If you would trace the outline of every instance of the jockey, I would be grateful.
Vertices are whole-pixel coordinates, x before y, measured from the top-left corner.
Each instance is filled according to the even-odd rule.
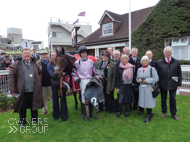
[[[83,117],[85,121],[90,121],[87,116],[86,109],[85,101],[86,103],[87,101],[83,95],[85,91],[86,87],[86,86],[90,81],[92,77],[92,75],[95,70],[94,66],[93,65],[93,61],[87,58],[87,47],[85,46],[80,46],[78,51],[79,55],[81,58],[79,60],[75,61],[75,68],[73,69],[72,76],[76,82],[80,84],[81,92],[82,107],[83,113]],[[93,115],[93,107],[91,103],[89,103],[90,116],[89,114],[89,116],[95,119],[99,119],[99,118]]]

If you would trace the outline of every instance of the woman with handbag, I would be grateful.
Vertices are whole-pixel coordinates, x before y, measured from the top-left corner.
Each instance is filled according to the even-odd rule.
[[[138,69],[137,74],[137,76],[136,81],[140,83],[139,90],[139,106],[142,108],[147,108],[147,116],[145,121],[143,122],[145,123],[150,121],[151,120],[149,119],[153,117],[152,110],[155,106],[155,98],[153,98],[152,91],[152,84],[156,83],[159,80],[157,72],[155,68],[150,66],[149,63],[150,62],[148,56],[143,56],[141,60],[142,67]]]
[[[121,109],[124,102],[126,105],[125,112],[124,116],[127,117],[129,116],[128,110],[129,112],[129,106],[130,104],[135,102],[135,99],[132,86],[133,76],[133,70],[134,66],[127,61],[129,61],[129,57],[126,55],[122,55],[121,60],[121,62],[118,67],[117,72],[117,93],[119,94],[119,98],[118,102],[119,104],[119,108],[117,113],[117,117],[120,117],[121,113]]]

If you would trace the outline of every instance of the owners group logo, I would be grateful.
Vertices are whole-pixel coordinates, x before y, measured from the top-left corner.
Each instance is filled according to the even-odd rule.
[[[10,126],[10,131],[7,133],[16,133],[18,131],[21,133],[45,133],[48,129],[48,118],[43,118],[45,119],[38,118],[39,121],[41,121],[37,123],[33,121],[30,124],[26,119],[25,127],[21,128],[19,127],[18,129],[18,127],[20,124],[20,120],[16,118],[10,118],[8,121],[9,126],[10,124],[9,128]]]

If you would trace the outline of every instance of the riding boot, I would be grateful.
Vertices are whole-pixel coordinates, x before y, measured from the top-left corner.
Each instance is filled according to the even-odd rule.
[[[83,119],[86,121],[90,121],[87,116],[86,109],[86,105],[84,104],[82,104],[83,108],[82,106],[83,110]]]
[[[74,110],[77,110],[78,109],[77,105],[78,105],[77,97],[77,93],[75,92],[73,93],[75,101],[75,105]]]
[[[151,113],[152,111],[152,109],[147,108],[147,116],[145,121],[143,122],[145,123],[149,122],[152,117],[153,117]]]
[[[93,106],[90,102],[89,105],[90,114],[89,117],[91,117],[95,119],[100,119],[98,117],[93,114]]]
[[[119,108],[117,112],[117,113],[116,117],[120,117],[122,110],[121,112],[121,108]]]
[[[83,103],[81,103],[81,112],[80,117],[83,118]]]
[[[141,115],[144,113],[144,108],[140,107],[139,106],[139,110],[138,114]]]
[[[125,111],[125,115],[123,116],[128,117],[129,116],[128,109],[126,106]]]

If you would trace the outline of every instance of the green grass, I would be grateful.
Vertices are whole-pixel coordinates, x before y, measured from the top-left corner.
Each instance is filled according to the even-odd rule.
[[[74,110],[74,96],[67,96],[67,101],[69,112],[69,119],[65,122],[61,122],[61,118],[54,122],[50,106],[50,102],[48,102],[48,106],[49,110],[46,115],[41,115],[42,109],[38,110],[39,116],[38,118],[42,118],[43,124],[38,125],[40,132],[36,132],[34,128],[32,128],[30,118],[30,110],[27,111],[27,116],[29,124],[25,124],[31,129],[26,132],[26,128],[22,128],[20,131],[19,124],[9,125],[13,123],[12,118],[18,120],[18,114],[11,111],[1,114],[0,115],[0,141],[5,142],[9,141],[16,142],[32,141],[39,142],[55,142],[59,141],[66,142],[64,141],[77,142],[96,141],[98,142],[103,141],[110,142],[114,141],[119,142],[128,142],[137,141],[142,142],[146,141],[150,142],[155,141],[167,141],[165,142],[174,141],[178,142],[185,141],[189,142],[190,138],[190,97],[186,96],[176,95],[177,105],[177,115],[181,121],[177,121],[172,118],[169,112],[169,106],[166,119],[161,117],[161,100],[160,96],[157,97],[156,102],[156,106],[152,111],[156,113],[149,123],[144,124],[143,121],[145,120],[146,110],[143,116],[139,116],[137,110],[133,110],[128,118],[125,118],[123,112],[120,118],[116,118],[116,113],[108,114],[104,112],[96,115],[101,119],[97,120],[90,118],[90,122],[85,122],[80,116],[80,105],[78,105],[79,110]],[[19,130],[14,133],[8,133],[12,129],[8,126],[16,126]],[[44,124],[48,124],[45,133],[40,133]],[[43,120],[48,117],[47,123]],[[35,133],[32,133],[32,129]],[[96,111],[94,108],[94,113]]]

